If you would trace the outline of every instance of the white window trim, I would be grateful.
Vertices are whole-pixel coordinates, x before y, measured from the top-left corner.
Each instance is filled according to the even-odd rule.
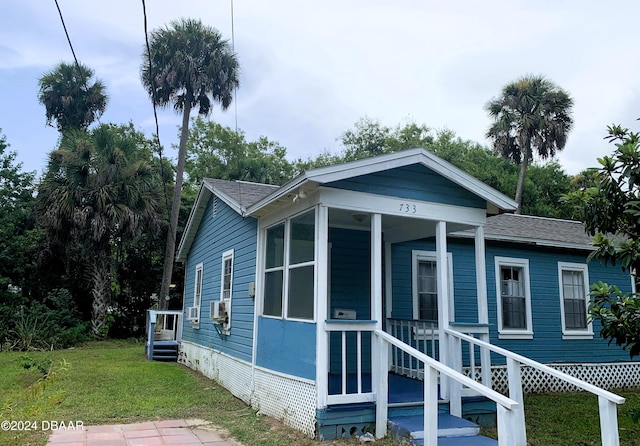
[[[558,277],[561,319],[563,340],[572,339],[572,340],[581,339],[593,339],[593,330],[592,323],[588,317],[589,293],[589,284],[588,265],[586,264],[563,262],[558,262]],[[564,299],[564,294],[563,279],[562,275],[563,271],[577,271],[583,273],[583,283],[585,294],[585,315],[587,318],[587,328],[582,330],[568,329],[567,330],[565,322]]]
[[[529,267],[529,260],[521,258],[501,257],[495,256],[495,276],[497,309],[498,333],[498,339],[533,339],[534,334],[532,322],[532,314]],[[525,293],[526,321],[527,327],[525,330],[515,329],[507,329],[503,328],[502,313],[501,278],[501,267],[509,267],[510,266],[522,268],[524,277]]]
[[[198,263],[195,268],[194,287],[194,302],[193,306],[198,308],[198,317],[197,321],[192,321],[192,328],[199,328],[201,316],[202,297],[203,293],[204,274],[203,267],[203,263]],[[200,290],[200,294],[198,297],[198,276],[200,277],[200,281],[199,286]]]
[[[318,212],[316,207],[313,207],[289,216],[283,220],[275,222],[262,230],[262,256],[265,255],[268,230],[281,224],[284,224],[284,252],[283,265],[278,267],[270,268],[264,268],[260,275],[263,276],[268,272],[278,271],[279,270],[283,271],[282,312],[280,316],[274,315],[269,315],[264,313],[264,300],[265,296],[263,288],[261,291],[262,295],[261,300],[261,309],[260,313],[262,317],[276,319],[309,323],[316,323],[316,310],[317,268],[316,261],[317,249],[314,249],[314,260],[292,265],[290,263],[290,252],[289,252],[291,228],[291,221],[297,217],[309,212],[314,212],[314,218],[315,242],[317,245],[318,223]],[[314,292],[313,317],[308,319],[288,317],[289,291],[289,270],[312,265],[314,269],[314,281],[313,288]]]
[[[220,292],[219,301],[226,300],[227,304],[226,309],[228,316],[228,323],[223,327],[227,335],[230,330],[231,326],[231,312],[233,293],[234,269],[234,248],[226,251],[222,253],[221,272],[221,277]],[[229,299],[223,299],[224,287],[225,263],[227,260],[231,260],[231,268],[229,290]]]
[[[412,269],[411,273],[412,277],[412,289],[413,311],[413,319],[418,319],[419,313],[418,284],[418,261],[435,261],[437,267],[437,252],[433,251],[412,250]],[[455,314],[453,284],[453,278],[452,253],[448,252],[447,257],[448,294],[449,308],[449,322],[455,322]]]

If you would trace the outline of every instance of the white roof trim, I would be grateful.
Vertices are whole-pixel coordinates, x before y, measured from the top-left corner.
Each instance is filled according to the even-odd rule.
[[[202,220],[211,195],[215,195],[236,212],[244,217],[247,209],[242,206],[234,199],[227,194],[218,189],[212,184],[205,180],[201,185],[195,202],[192,208],[184,230],[182,239],[180,241],[175,258],[176,261],[182,261],[186,260],[186,255],[190,248],[195,236],[195,230]]]
[[[560,248],[575,249],[591,251],[597,250],[594,246],[586,244],[557,241],[551,240],[522,237],[491,234],[487,234],[485,231],[485,240],[512,242],[539,246]],[[452,237],[463,238],[473,238],[475,235],[463,231],[461,232],[455,232],[448,235]]]
[[[510,198],[463,171],[452,164],[421,148],[416,148],[392,153],[336,165],[328,166],[310,170],[301,174],[273,193],[246,209],[249,214],[256,212],[281,197],[289,193],[294,189],[308,182],[323,184],[363,175],[415,164],[421,164],[466,189],[502,210],[511,211],[517,209],[517,203]]]

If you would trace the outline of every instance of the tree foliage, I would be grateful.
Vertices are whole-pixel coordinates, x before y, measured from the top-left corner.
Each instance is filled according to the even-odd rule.
[[[615,147],[611,156],[606,156],[598,159],[599,167],[597,171],[589,170],[581,176],[578,183],[582,187],[565,196],[565,202],[571,205],[577,217],[584,222],[586,230],[594,237],[593,244],[596,249],[589,257],[601,259],[605,264],[618,265],[624,270],[635,275],[640,269],[640,134],[617,125],[608,126],[608,139]],[[640,354],[640,298],[638,294],[623,294],[618,287],[604,283],[599,283],[592,286],[591,316],[602,323],[601,336],[630,351],[631,358]]]
[[[292,178],[293,174],[293,166],[286,158],[286,149],[276,142],[270,141],[265,137],[261,137],[256,141],[247,141],[243,131],[237,132],[230,128],[198,117],[190,125],[187,149],[186,171],[189,177],[189,182],[193,185],[199,185],[204,178],[214,178],[228,180],[237,180],[280,185]]]
[[[39,92],[38,99],[46,108],[47,124],[51,125],[54,120],[60,133],[73,129],[79,130],[88,128],[88,126],[101,116],[106,107],[108,99],[105,91],[105,87],[101,80],[91,81],[95,71],[83,64],[67,63],[61,62],[58,66],[43,75],[39,80]]]
[[[33,213],[35,172],[22,172],[22,164],[16,162],[17,153],[8,151],[9,146],[4,136],[0,134],[0,290],[6,290],[9,284],[18,287],[26,285],[25,278],[27,269],[32,263],[31,258],[34,248],[34,218]]]
[[[182,113],[182,121],[174,190],[165,252],[163,276],[160,292],[162,309],[166,307],[164,297],[169,295],[177,236],[178,221],[186,156],[190,111],[197,106],[199,114],[205,116],[209,114],[213,103],[219,103],[224,111],[231,104],[234,91],[239,85],[239,64],[236,56],[229,44],[216,29],[205,25],[199,20],[189,19],[179,19],[171,22],[169,26],[156,29],[151,33],[147,50],[143,55],[143,62],[141,72],[142,82],[154,104],[162,106],[173,105],[175,110]]]
[[[522,204],[525,181],[528,166],[536,154],[543,159],[553,157],[557,151],[563,149],[573,123],[571,115],[573,101],[569,94],[553,83],[541,76],[526,76],[503,87],[501,96],[490,101],[485,107],[494,121],[485,135],[490,139],[497,154],[520,165],[520,170],[515,199],[519,207],[516,212],[519,213]]]
[[[139,150],[134,140],[128,138],[115,126],[103,125],[89,133],[81,131],[68,133],[62,140],[61,146],[50,154],[48,166],[39,187],[36,206],[38,221],[52,242],[77,251],[86,262],[91,291],[92,311],[92,332],[99,337],[106,335],[107,326],[107,311],[110,304],[113,273],[113,255],[125,241],[134,240],[148,232],[152,232],[158,222],[158,177],[151,166],[148,153]]]

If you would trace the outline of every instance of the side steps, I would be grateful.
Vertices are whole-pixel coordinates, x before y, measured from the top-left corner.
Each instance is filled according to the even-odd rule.
[[[498,441],[479,435],[480,428],[476,423],[445,413],[438,413],[438,446],[498,446]],[[411,416],[398,416],[389,418],[389,429],[393,438],[408,440],[413,444],[418,445],[424,445],[423,415],[413,415]]]

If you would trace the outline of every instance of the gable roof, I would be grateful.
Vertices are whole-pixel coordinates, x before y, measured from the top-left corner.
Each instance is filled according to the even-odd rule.
[[[521,243],[542,246],[589,250],[593,250],[592,237],[586,233],[583,222],[525,215],[509,214],[502,214],[488,217],[484,228],[485,240],[491,240]],[[454,235],[470,238],[473,234],[469,231],[462,231]]]
[[[199,190],[197,197],[188,219],[176,256],[176,260],[180,261],[184,261],[194,239],[198,228],[203,217],[208,203],[211,196],[214,195],[218,197],[243,217],[247,215],[246,209],[278,188],[278,186],[236,180],[232,181],[216,179],[205,179]]]
[[[294,190],[307,184],[320,185],[345,179],[415,164],[421,164],[486,201],[492,208],[490,213],[498,213],[502,211],[514,211],[517,207],[516,202],[512,199],[448,162],[422,148],[415,148],[383,155],[340,164],[313,169],[302,173],[295,178],[251,206],[247,209],[249,214],[259,216],[268,213],[278,202],[291,194]]]

